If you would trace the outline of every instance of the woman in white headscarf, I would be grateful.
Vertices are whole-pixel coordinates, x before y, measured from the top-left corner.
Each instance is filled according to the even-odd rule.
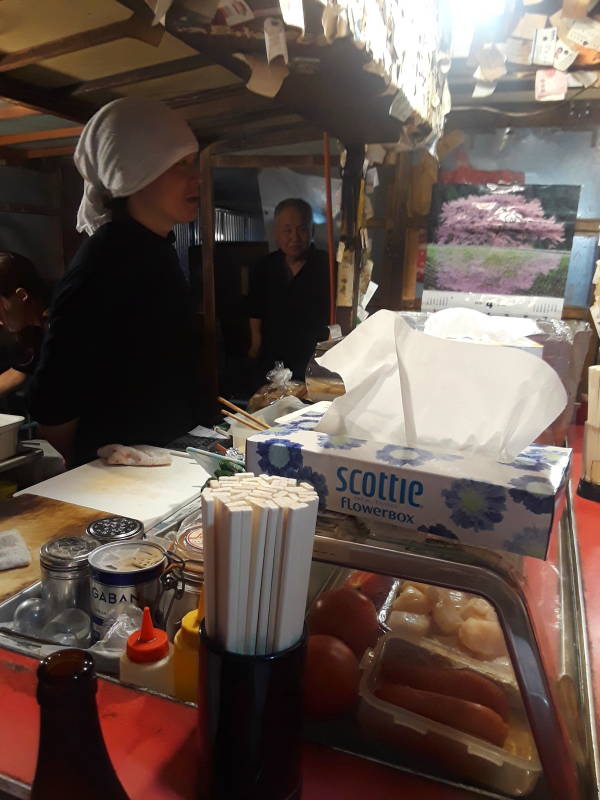
[[[75,155],[75,164],[85,182],[76,227],[91,237],[81,247],[60,284],[51,309],[48,333],[31,392],[32,414],[41,426],[41,435],[54,444],[72,465],[93,459],[99,446],[112,443],[164,445],[198,424],[202,403],[199,341],[189,289],[172,245],[174,224],[195,220],[199,201],[198,142],[186,122],[163,104],[143,98],[125,98],[107,104],[90,119],[83,131]]]

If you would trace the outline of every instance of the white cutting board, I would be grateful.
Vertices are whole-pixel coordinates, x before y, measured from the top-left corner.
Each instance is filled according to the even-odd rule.
[[[26,489],[19,494],[31,494],[78,505],[117,515],[128,516],[142,521],[146,529],[198,496],[205,483],[212,475],[193,459],[172,456],[172,463],[167,466],[148,467],[108,466],[98,460],[61,474]]]

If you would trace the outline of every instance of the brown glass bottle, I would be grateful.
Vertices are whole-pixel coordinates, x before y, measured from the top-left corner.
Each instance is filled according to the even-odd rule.
[[[129,800],[115,772],[106,749],[99,722],[96,701],[97,680],[95,675],[93,658],[82,650],[70,649],[55,652],[42,661],[38,669],[37,697],[41,712],[38,760],[31,793],[31,800],[65,800],[69,798],[85,798],[89,800]]]

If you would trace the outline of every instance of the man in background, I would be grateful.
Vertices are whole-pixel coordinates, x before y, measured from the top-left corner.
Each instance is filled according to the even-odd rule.
[[[280,202],[274,211],[274,233],[278,249],[256,264],[251,274],[249,300],[251,344],[248,356],[256,362],[258,380],[263,384],[267,373],[278,360],[291,370],[295,379],[303,381],[307,365],[318,342],[328,339],[330,296],[328,257],[326,252],[316,249],[313,243],[313,213],[309,204],[300,198],[290,198]]]
[[[23,387],[27,379],[34,371],[38,361],[46,325],[46,311],[48,303],[48,288],[40,277],[31,261],[20,254],[8,251],[0,251],[0,324],[14,337],[11,348],[10,367],[0,374],[0,397],[4,397]]]

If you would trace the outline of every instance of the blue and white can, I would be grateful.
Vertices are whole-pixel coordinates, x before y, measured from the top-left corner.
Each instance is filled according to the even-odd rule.
[[[93,635],[96,640],[101,637],[101,629],[107,619],[116,617],[126,605],[134,605],[140,608],[149,606],[155,619],[163,590],[163,583],[161,579],[167,568],[168,561],[167,552],[158,544],[140,541],[118,543],[110,543],[96,548],[90,555],[88,560],[90,569],[90,599]]]

